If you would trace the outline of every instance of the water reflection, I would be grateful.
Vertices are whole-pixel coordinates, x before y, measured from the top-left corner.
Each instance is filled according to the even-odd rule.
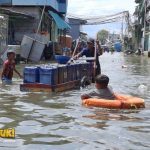
[[[93,149],[112,150],[125,150],[129,149],[144,150],[150,150],[150,145],[149,141],[150,133],[149,127],[150,121],[150,104],[149,100],[150,96],[149,84],[150,80],[150,61],[147,57],[129,56],[125,56],[120,53],[114,53],[113,55],[109,54],[104,54],[100,59],[102,69],[102,73],[107,74],[110,78],[110,84],[115,92],[144,98],[146,103],[146,108],[138,110],[113,110],[97,108],[87,108],[81,105],[80,94],[87,89],[69,91],[60,93],[28,93],[20,92],[18,84],[20,84],[21,80],[16,78],[12,86],[6,86],[0,85],[0,128],[16,128],[16,139],[8,141],[1,140],[0,145],[0,149],[12,149],[16,150],[25,149],[32,150],[34,149],[39,150],[60,149],[65,150],[76,149],[89,150]],[[141,85],[145,85],[147,88],[146,92],[141,92],[137,89]],[[122,68],[122,65],[126,65],[126,68]],[[90,86],[89,89],[94,87]]]

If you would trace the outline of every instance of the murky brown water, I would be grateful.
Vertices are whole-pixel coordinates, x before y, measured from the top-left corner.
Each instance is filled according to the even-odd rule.
[[[20,79],[15,78],[12,86],[2,86],[0,83],[0,128],[16,128],[16,139],[0,139],[0,149],[5,150],[9,149],[14,150],[81,150],[92,150],[96,149],[103,150],[150,150],[150,81],[150,61],[147,57],[137,56],[132,57],[130,56],[124,56],[120,53],[116,53],[114,54],[104,54],[100,59],[103,73],[109,75],[110,79],[110,83],[115,92],[132,95],[144,98],[146,103],[146,108],[141,110],[112,110],[97,108],[86,108],[81,105],[80,94],[85,90],[74,90],[56,94],[40,93],[24,93],[19,90]],[[141,84],[147,87],[147,92],[143,89],[138,88]],[[128,68],[122,68],[122,65],[126,65]]]

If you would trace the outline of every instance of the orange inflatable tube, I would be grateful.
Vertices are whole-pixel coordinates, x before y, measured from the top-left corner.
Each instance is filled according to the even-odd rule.
[[[82,100],[82,104],[86,106],[91,106],[104,108],[115,109],[132,109],[145,108],[145,106],[144,99],[136,97],[123,95],[117,94],[115,94],[116,98],[115,100],[98,99],[94,98],[86,99]]]

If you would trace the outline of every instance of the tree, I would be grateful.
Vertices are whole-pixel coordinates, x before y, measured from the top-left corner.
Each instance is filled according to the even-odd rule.
[[[109,31],[105,30],[105,29],[101,30],[97,33],[97,38],[100,42],[101,40],[101,44],[105,44],[107,37],[108,39]]]

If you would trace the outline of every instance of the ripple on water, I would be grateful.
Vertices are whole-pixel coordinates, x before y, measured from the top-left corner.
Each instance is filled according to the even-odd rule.
[[[42,130],[42,124],[40,122],[31,120],[26,120],[28,121],[23,121],[19,123],[20,124],[16,127],[16,131],[17,135],[23,135],[34,134],[39,133],[40,130]]]
[[[42,107],[28,102],[29,103],[21,101],[16,101],[18,102],[15,102],[14,106],[18,106],[13,108],[14,109],[22,111],[32,111],[38,109],[39,110],[40,109],[44,109]]]
[[[115,53],[112,55],[104,53],[100,58],[102,73],[108,75],[110,79],[110,84],[115,92],[134,95],[145,99],[146,107],[145,109],[135,110],[112,110],[106,109],[85,107],[81,105],[80,94],[90,89],[94,89],[94,85],[88,87],[87,89],[73,90],[60,93],[47,94],[42,92],[38,93],[24,93],[19,91],[19,87],[20,81],[16,80],[12,86],[5,86],[0,88],[0,118],[0,128],[7,127],[14,127],[16,130],[16,136],[14,143],[8,142],[0,142],[0,149],[9,150],[7,149],[20,150],[61,150],[93,150],[97,149],[104,150],[150,150],[150,144],[149,142],[150,132],[149,126],[150,122],[150,92],[149,88],[150,78],[150,60],[145,57],[125,56],[125,57],[120,53]],[[140,84],[147,86],[147,92],[141,93],[137,90]],[[128,68],[122,68],[122,65],[126,65]]]
[[[5,117],[0,117],[0,122],[3,123],[9,123],[15,121],[13,119]]]

